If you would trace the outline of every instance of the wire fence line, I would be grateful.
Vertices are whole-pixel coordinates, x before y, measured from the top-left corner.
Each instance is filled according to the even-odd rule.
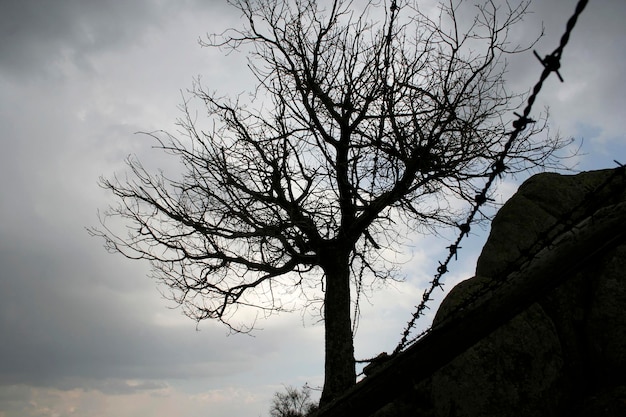
[[[475,196],[475,203],[464,223],[458,225],[459,233],[455,241],[446,247],[448,253],[445,259],[439,262],[436,273],[428,288],[424,292],[422,299],[402,333],[401,339],[393,352],[394,355],[402,351],[428,332],[430,328],[416,336],[410,337],[417,321],[424,313],[435,289],[442,287],[442,278],[448,271],[448,266],[452,259],[456,260],[461,241],[468,235],[475,218],[480,209],[488,200],[487,195],[495,180],[503,174],[507,168],[505,162],[511,147],[519,135],[533,120],[529,117],[534,103],[546,79],[554,72],[562,83],[563,79],[559,71],[561,66],[560,61],[563,51],[569,40],[571,33],[575,26],[578,18],[588,3],[588,0],[579,0],[576,7],[575,11],[566,24],[566,29],[560,40],[559,46],[550,54],[541,59],[537,51],[532,51],[544,68],[539,79],[535,85],[522,114],[514,113],[517,119],[512,122],[513,129],[501,152],[496,159],[492,166],[486,182],[480,193]],[[366,360],[358,362],[369,362],[372,360]]]

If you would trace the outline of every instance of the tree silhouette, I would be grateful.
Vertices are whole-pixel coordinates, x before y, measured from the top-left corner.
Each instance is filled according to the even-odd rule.
[[[392,277],[394,265],[387,252],[401,250],[401,237],[407,230],[425,233],[438,227],[459,225],[463,212],[454,208],[460,200],[473,204],[483,180],[495,171],[518,172],[555,163],[554,152],[565,144],[558,138],[535,139],[545,125],[527,127],[508,148],[503,148],[511,128],[506,115],[522,102],[522,96],[505,90],[505,56],[528,49],[509,44],[509,30],[527,14],[528,2],[513,6],[487,1],[476,8],[473,20],[458,20],[459,6],[456,2],[441,3],[438,17],[431,18],[412,1],[368,2],[297,0],[243,0],[230,2],[244,14],[243,26],[208,38],[204,45],[249,53],[249,68],[258,85],[250,99],[221,97],[196,82],[191,96],[203,103],[211,123],[203,130],[186,100],[178,134],[151,133],[162,150],[181,159],[183,174],[173,177],[147,170],[135,157],[127,160],[132,172],[124,179],[102,179],[102,183],[120,202],[106,212],[100,229],[91,231],[105,238],[108,249],[131,258],[150,260],[156,278],[165,284],[187,315],[196,320],[218,319],[237,331],[249,331],[253,325],[235,322],[238,308],[253,308],[267,315],[290,308],[282,294],[297,291],[308,300],[321,300],[325,334],[325,380],[321,403],[326,404],[356,382],[351,311],[357,294],[366,282]],[[121,217],[128,226],[128,234],[118,234],[104,224],[107,217]],[[506,166],[493,163],[505,153]]]
[[[306,385],[300,390],[289,386],[285,387],[285,393],[277,392],[274,395],[270,409],[270,417],[304,417],[314,412],[317,408],[316,404],[311,399],[311,389]]]

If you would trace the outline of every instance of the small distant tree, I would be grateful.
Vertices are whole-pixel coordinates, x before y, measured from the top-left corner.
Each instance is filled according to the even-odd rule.
[[[528,4],[486,0],[475,7],[475,16],[458,18],[463,1],[441,2],[438,17],[429,16],[412,0],[369,1],[263,0],[234,0],[229,2],[243,14],[243,26],[209,38],[204,44],[230,51],[246,50],[249,54],[248,66],[258,86],[250,100],[224,98],[197,84],[191,94],[205,105],[210,122],[204,129],[186,101],[179,134],[152,133],[160,149],[179,158],[184,172],[180,176],[148,171],[136,158],[129,158],[130,177],[101,180],[120,202],[105,214],[127,220],[128,235],[119,235],[105,225],[94,233],[104,236],[108,249],[131,258],[150,260],[156,278],[172,291],[172,297],[193,320],[217,319],[239,332],[251,329],[235,322],[238,307],[254,308],[266,314],[287,309],[280,294],[301,290],[302,297],[321,300],[325,332],[325,379],[321,402],[325,404],[356,383],[351,312],[358,292],[369,282],[391,278],[395,265],[388,251],[400,251],[402,234],[458,225],[463,217],[458,201],[474,204],[483,181],[497,169],[499,174],[519,172],[551,163],[554,152],[565,144],[557,138],[536,138],[543,126],[530,126],[507,148],[503,148],[511,129],[508,116],[521,102],[522,97],[505,89],[506,55],[525,50],[509,43],[509,32],[527,13]],[[504,154],[505,164],[493,164]]]
[[[285,388],[286,392],[284,393],[279,392],[275,393],[270,410],[270,417],[305,417],[309,415],[318,408],[316,403],[311,399],[311,389],[306,385],[300,390],[289,386]]]

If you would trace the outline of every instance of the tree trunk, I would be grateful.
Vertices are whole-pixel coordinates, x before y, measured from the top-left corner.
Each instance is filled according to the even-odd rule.
[[[325,331],[325,380],[320,405],[324,405],[329,403],[355,384],[356,378],[352,328],[350,313],[351,313],[350,298],[350,284],[349,251],[335,250],[329,248],[323,257],[323,268],[325,273],[326,287],[324,309]]]

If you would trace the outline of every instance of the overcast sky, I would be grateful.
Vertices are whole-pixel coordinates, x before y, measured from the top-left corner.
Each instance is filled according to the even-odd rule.
[[[146,137],[133,132],[173,128],[183,91],[200,74],[205,85],[229,94],[252,84],[240,56],[222,56],[219,51],[199,48],[197,38],[239,24],[239,16],[220,0],[0,0],[0,346],[0,417],[57,416],[103,417],[170,416],[201,417],[266,416],[272,394],[286,385],[321,385],[323,378],[323,328],[310,317],[297,314],[275,316],[258,324],[262,329],[253,336],[231,335],[217,323],[205,322],[198,328],[161,296],[155,283],[146,277],[149,266],[105,253],[101,241],[88,235],[84,227],[97,225],[97,211],[114,202],[97,184],[98,176],[124,171],[123,159],[130,153],[152,162],[159,161]],[[577,169],[614,167],[614,158],[626,164],[626,89],[622,75],[626,73],[626,3],[622,0],[591,0],[565,51],[562,64],[563,85],[551,76],[538,103],[551,105],[551,128],[583,142]],[[417,239],[411,260],[404,266],[408,282],[383,289],[365,303],[356,342],[356,357],[363,358],[393,350],[420,294],[446,252],[447,240]],[[533,37],[543,20],[547,34],[535,48],[543,55],[553,51],[575,6],[575,0],[539,1],[517,35]],[[447,280],[452,283],[471,276],[485,233],[477,233],[464,247]],[[541,68],[530,52],[516,59],[509,75],[513,86],[527,90],[537,81]],[[516,185],[507,182],[496,195],[501,202],[511,195]]]

